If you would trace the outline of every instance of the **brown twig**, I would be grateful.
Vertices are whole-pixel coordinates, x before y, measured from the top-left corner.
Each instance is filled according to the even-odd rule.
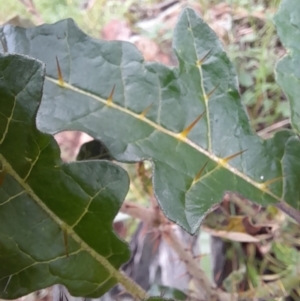
[[[211,283],[207,277],[203,270],[198,267],[198,263],[193,257],[191,253],[187,251],[179,241],[177,236],[175,235],[174,231],[171,226],[165,226],[162,230],[162,234],[164,239],[177,253],[179,257],[186,265],[187,270],[193,278],[196,283],[197,288],[199,292],[203,295],[203,300],[218,300],[216,293]]]
[[[161,216],[154,210],[140,205],[134,202],[128,201],[124,201],[122,206],[120,210],[120,212],[127,214],[132,217],[139,219],[144,222],[151,226],[157,226],[160,224],[160,220]]]
[[[262,130],[257,132],[258,135],[265,139],[270,137],[271,133],[285,126],[290,124],[290,120],[289,119],[285,119],[283,120],[278,122],[270,126],[265,128]]]
[[[276,206],[285,213],[292,218],[299,224],[300,224],[300,211],[290,206],[290,205],[283,201],[282,201],[278,203],[277,202]]]

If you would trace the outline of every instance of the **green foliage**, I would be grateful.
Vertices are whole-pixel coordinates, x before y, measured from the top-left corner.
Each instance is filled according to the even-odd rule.
[[[246,106],[252,127],[257,131],[272,125],[276,122],[289,117],[289,110],[288,103],[283,94],[280,88],[275,81],[274,74],[274,66],[284,51],[278,40],[272,18],[278,7],[280,1],[272,0],[268,1],[264,0],[248,1],[250,0],[239,0],[221,1],[210,1],[202,0],[201,3],[204,13],[210,8],[213,13],[215,4],[218,12],[217,6],[228,5],[232,10],[228,15],[223,11],[223,15],[227,21],[229,29],[227,34],[224,38],[228,55],[234,64],[238,75],[242,102]],[[219,22],[218,18],[212,25]]]
[[[279,36],[281,41],[288,51],[288,53],[278,64],[276,70],[277,80],[288,97],[290,103],[291,113],[291,122],[294,129],[298,132],[300,131],[300,104],[299,100],[300,90],[300,77],[299,68],[297,67],[300,60],[300,50],[299,46],[300,34],[300,20],[296,18],[296,14],[299,13],[299,2],[295,0],[284,0],[275,19],[275,22]]]
[[[274,66],[278,59],[278,40],[272,21],[267,19],[263,26],[258,24],[263,23],[256,20],[250,23],[253,33],[240,38],[238,42],[234,43],[228,45],[227,49],[229,56],[233,61],[237,70],[240,85],[242,93],[242,101],[247,107],[252,126],[257,130],[271,125],[280,119],[289,117],[289,113],[288,102],[284,99],[280,87],[275,83],[274,72]]]
[[[246,197],[264,204],[280,200],[282,194],[290,192],[283,191],[285,178],[274,182],[267,186],[262,185],[267,181],[282,177],[282,167],[280,161],[283,155],[284,143],[292,134],[287,132],[278,133],[273,140],[262,141],[252,131],[239,96],[235,71],[213,31],[190,9],[186,9],[181,15],[174,32],[173,48],[179,62],[179,68],[170,68],[154,63],[146,63],[133,45],[123,42],[106,42],[92,39],[79,30],[71,20],[62,21],[53,25],[44,25],[31,29],[16,28],[5,25],[3,32],[9,52],[22,53],[36,58],[46,63],[46,76],[43,99],[37,118],[38,127],[43,131],[53,134],[65,130],[79,130],[85,132],[104,143],[113,157],[119,161],[128,162],[147,160],[152,161],[154,169],[153,178],[155,193],[161,206],[167,217],[176,222],[192,233],[199,227],[203,215],[212,205],[220,200],[225,190],[238,191]],[[56,58],[57,56],[65,83],[63,87],[59,85]],[[203,113],[202,117],[185,137],[183,131],[197,119]],[[222,159],[246,151],[227,161]],[[115,87],[112,101],[108,98],[114,86]],[[296,202],[294,198],[287,198],[288,203]]]
[[[234,10],[229,13],[232,24],[232,28],[228,30],[228,39],[226,49],[237,70],[240,84],[242,101],[247,107],[252,127],[256,130],[260,130],[284,118],[290,117],[288,104],[275,81],[273,71],[274,65],[280,56],[281,49],[271,18],[279,4],[280,0],[228,0],[224,1],[216,0],[189,0],[188,2],[191,6],[200,4],[204,19],[215,12],[222,12],[219,7],[228,5],[220,17],[229,15],[226,11],[229,7]],[[18,15],[29,19],[36,24],[47,23],[53,23],[65,18],[72,18],[83,31],[95,37],[100,37],[102,28],[112,20],[126,20],[135,31],[156,41],[162,49],[168,52],[173,28],[166,29],[165,22],[159,23],[155,26],[147,27],[147,30],[139,30],[135,23],[146,17],[144,13],[150,8],[156,7],[159,1],[155,0],[124,0],[120,6],[118,0],[100,0],[96,1],[80,0],[49,1],[45,0],[34,1],[37,15],[29,11],[28,7],[22,5],[20,1],[12,0],[2,4],[0,14],[0,23],[6,21],[12,17]],[[239,30],[247,29],[252,32],[240,37]],[[245,15],[240,19],[241,10],[250,15]],[[212,22],[210,26],[219,23],[219,19]],[[250,17],[257,12],[261,17]],[[92,3],[91,7],[86,6],[87,3]]]
[[[128,177],[123,169],[113,163],[95,160],[64,164],[60,161],[58,146],[50,135],[65,130],[78,130],[86,132],[103,143],[113,158],[121,162],[151,161],[153,166],[153,184],[156,197],[166,216],[192,233],[197,230],[206,211],[222,198],[225,190],[235,191],[261,204],[273,203],[283,200],[295,207],[299,206],[300,188],[299,138],[291,131],[278,132],[272,139],[262,140],[253,133],[239,95],[236,73],[215,34],[192,9],[184,9],[174,31],[173,48],[178,60],[178,67],[171,68],[155,63],[146,63],[133,45],[123,42],[106,42],[93,39],[81,31],[71,19],[52,24],[26,29],[7,25],[1,30],[3,50],[32,57],[5,54],[0,57],[0,159],[1,165],[0,232],[0,260],[5,267],[0,272],[0,297],[13,298],[58,282],[68,287],[72,294],[93,297],[101,295],[119,281],[129,290],[137,289],[137,296],[144,298],[144,294],[117,270],[129,257],[128,247],[117,238],[112,229],[112,221],[119,209],[128,189]],[[284,0],[281,7],[291,7],[290,10],[281,9],[276,19],[277,28],[283,33],[283,40],[292,52],[277,66],[278,79],[290,99],[294,128],[299,131],[296,99],[298,79],[292,63],[296,66],[299,59],[296,40],[298,21],[291,17],[300,15],[300,6],[293,0]],[[79,159],[85,159],[88,153],[93,153],[95,144],[84,145]],[[42,66],[38,59],[47,65],[45,73]]]
[[[0,203],[0,262],[2,267],[0,273],[0,298],[15,298],[58,282],[66,285],[74,295],[98,296],[118,282],[115,273],[122,263],[130,258],[127,245],[119,240],[112,230],[112,222],[128,190],[128,175],[118,166],[108,162],[75,162],[71,164],[63,164],[59,157],[59,149],[53,137],[39,132],[35,125],[36,112],[41,100],[44,75],[44,68],[40,62],[17,55],[1,55],[0,60],[0,152],[1,174]]]

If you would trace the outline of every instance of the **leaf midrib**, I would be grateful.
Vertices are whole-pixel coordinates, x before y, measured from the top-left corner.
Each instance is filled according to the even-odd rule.
[[[205,90],[203,79],[203,72],[201,66],[201,64],[198,64],[199,60],[197,51],[195,43],[195,38],[194,33],[192,29],[190,17],[188,13],[186,13],[189,25],[189,28],[191,28],[191,32],[193,39],[193,46],[195,51],[195,55],[197,58],[197,67],[199,72],[200,80],[200,86],[202,91],[204,103],[206,108],[205,115],[206,113],[207,124],[208,150],[211,151],[212,149],[211,132],[210,119],[210,115],[208,103],[207,94]]]
[[[175,133],[167,129],[145,117],[144,115],[136,113],[113,102],[114,101],[109,101],[98,96],[74,86],[64,81],[64,85],[65,86],[61,87],[58,80],[50,77],[46,75],[45,79],[55,84],[62,89],[68,89],[74,92],[76,92],[84,96],[89,97],[109,107],[113,108],[117,110],[133,117],[146,123],[151,126],[157,131],[165,134],[182,142],[186,144],[208,157],[208,158],[235,175],[241,178],[261,191],[265,194],[269,195],[278,201],[282,199],[270,191],[267,187],[262,188],[263,183],[260,183],[255,181],[237,169],[233,167],[223,158],[218,157],[215,155],[204,149],[186,137],[182,137],[179,133]],[[198,181],[194,182],[197,183]]]
[[[145,298],[147,297],[144,291],[136,284],[129,278],[124,275],[112,266],[108,260],[104,257],[99,254],[96,250],[91,247],[74,231],[72,227],[60,219],[53,211],[49,209],[43,201],[37,196],[32,188],[18,174],[13,168],[2,154],[0,154],[0,161],[6,173],[10,174],[22,187],[27,194],[51,217],[58,226],[75,240],[80,246],[82,251],[85,251],[89,254],[105,268],[113,278],[115,278],[119,283],[123,284],[127,291],[136,296],[140,298]]]

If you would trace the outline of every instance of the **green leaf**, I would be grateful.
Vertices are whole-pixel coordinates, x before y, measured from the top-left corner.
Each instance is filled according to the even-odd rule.
[[[299,17],[300,11],[300,3],[296,0],[283,0],[277,13],[274,19],[274,21],[280,40],[287,50],[287,54],[278,62],[276,69],[276,79],[287,96],[289,101],[291,120],[291,125],[295,131],[300,132],[300,103],[299,99],[300,91],[300,74],[299,70],[300,58],[300,21]],[[291,200],[291,204],[298,209],[299,207],[300,193],[298,188],[300,179],[300,167],[299,162],[300,142],[298,137],[292,137],[286,143],[284,155],[282,159],[283,173],[285,176],[284,184],[285,188],[283,195],[283,199]]]
[[[153,163],[153,178],[154,190],[162,209],[168,218],[176,222],[190,232],[195,232],[199,226],[204,213],[215,203],[220,201],[226,190],[235,191],[254,201],[264,204],[278,202],[283,194],[291,195],[290,191],[286,194],[281,163],[285,142],[293,134],[289,132],[277,133],[273,140],[263,141],[253,133],[240,99],[235,71],[215,33],[208,27],[192,9],[185,9],[180,16],[174,32],[173,48],[178,59],[179,67],[172,68],[156,63],[146,63],[137,49],[129,43],[99,41],[88,36],[78,29],[72,20],[65,20],[52,25],[45,25],[31,29],[15,28],[11,26],[4,26],[3,33],[9,52],[23,53],[39,59],[46,63],[47,68],[43,99],[37,118],[38,126],[41,130],[52,134],[65,130],[79,130],[85,132],[104,143],[113,157],[120,161],[130,162],[148,160]],[[64,82],[64,86],[60,85],[56,63],[57,56]],[[184,132],[202,113],[202,117],[184,138]],[[294,204],[295,198],[288,198],[287,202]],[[109,98],[114,86],[113,99]],[[231,160],[223,160],[231,156]]]
[[[300,132],[300,103],[299,99],[300,91],[300,72],[299,68],[300,58],[300,21],[299,17],[300,11],[300,5],[298,0],[283,0],[277,13],[274,20],[280,40],[287,50],[287,54],[278,62],[276,70],[276,79],[287,96],[290,103],[291,119],[291,123],[294,129],[298,132]]]
[[[126,172],[118,166],[106,161],[75,162],[70,164],[64,164],[61,160],[58,146],[53,137],[38,131],[35,125],[35,118],[42,94],[44,75],[44,66],[38,61],[17,55],[0,55],[0,161],[1,165],[0,208],[0,298],[15,298],[57,283],[63,283],[73,295],[96,297],[101,295],[118,282],[124,280],[124,276],[116,272],[120,265],[129,259],[129,251],[127,245],[116,236],[112,229],[112,221],[119,209],[128,189],[129,181]]]

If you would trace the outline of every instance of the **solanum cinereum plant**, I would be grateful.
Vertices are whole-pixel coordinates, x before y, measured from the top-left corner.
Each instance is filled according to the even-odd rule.
[[[98,297],[119,282],[134,298],[147,299],[149,295],[118,270],[130,257],[128,245],[118,238],[112,229],[112,223],[121,206],[129,187],[129,176],[118,164],[103,160],[63,163],[60,158],[60,151],[52,135],[62,131],[82,131],[103,142],[116,161],[125,162],[151,161],[153,169],[153,190],[164,215],[191,233],[198,231],[203,216],[212,205],[220,201],[225,191],[234,191],[263,205],[281,202],[298,208],[300,171],[299,114],[299,61],[300,21],[295,16],[300,14],[300,4],[295,0],[283,0],[275,21],[280,38],[289,52],[279,63],[276,70],[277,79],[290,101],[292,130],[280,131],[269,140],[262,140],[252,130],[240,98],[235,70],[216,35],[192,9],[186,8],[181,14],[173,34],[173,49],[178,61],[178,67],[168,67],[158,63],[145,62],[140,52],[131,43],[116,41],[110,42],[94,39],[85,34],[69,19],[50,25],[43,25],[28,29],[6,25],[1,30],[2,52],[0,59],[0,156],[1,168],[0,213],[0,298],[11,299],[57,283],[64,284],[74,296]],[[206,297],[210,298],[216,293],[203,272],[198,268],[195,273]],[[226,294],[218,297],[226,300]]]

